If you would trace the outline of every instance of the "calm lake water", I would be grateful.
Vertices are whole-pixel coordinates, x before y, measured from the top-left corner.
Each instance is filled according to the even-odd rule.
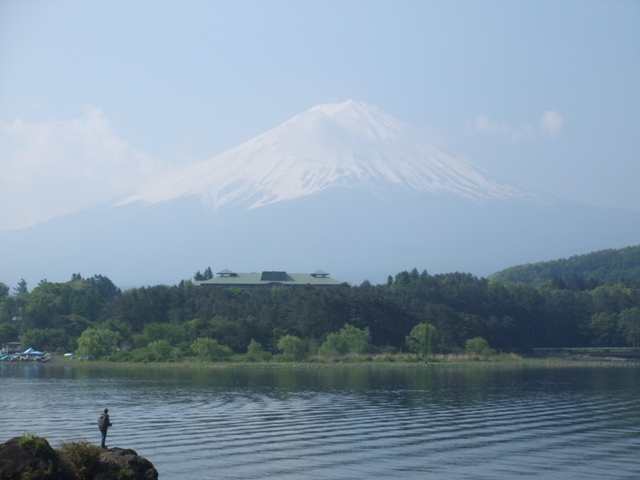
[[[61,365],[19,365],[2,363],[0,367],[0,443],[28,431],[46,437],[55,448],[63,441],[86,439],[99,444],[97,417],[104,407],[109,407],[114,426],[110,429],[107,445],[133,449],[154,463],[162,479],[365,479],[373,478],[470,479],[556,478],[561,479],[640,479],[640,367],[554,368],[455,368],[451,367],[279,369],[262,368],[196,369],[156,369],[149,367],[77,368]]]

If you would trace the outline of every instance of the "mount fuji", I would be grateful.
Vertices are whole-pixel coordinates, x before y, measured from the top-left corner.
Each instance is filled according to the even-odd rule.
[[[373,191],[384,191],[394,187],[432,193],[448,193],[472,200],[522,198],[523,194],[513,187],[493,180],[477,169],[425,143],[414,129],[372,106],[351,100],[340,104],[316,106],[275,128],[237,147],[165,178],[124,200],[121,204],[142,201],[149,204],[195,195],[215,209],[227,204],[239,204],[253,208],[312,195],[333,187],[363,187]]]
[[[29,282],[66,280],[74,273],[106,275],[121,287],[163,283],[174,284],[209,266],[218,271],[227,268],[238,271],[281,270],[311,272],[320,269],[330,272],[334,278],[358,283],[366,279],[376,284],[402,270],[416,268],[436,272],[462,271],[482,276],[515,264],[558,258],[608,248],[617,248],[640,243],[640,212],[621,209],[602,209],[544,197],[497,180],[481,170],[428,144],[419,131],[367,104],[351,101],[313,107],[271,130],[225,152],[155,180],[130,196],[20,230],[0,232],[0,281],[15,285],[21,277]]]

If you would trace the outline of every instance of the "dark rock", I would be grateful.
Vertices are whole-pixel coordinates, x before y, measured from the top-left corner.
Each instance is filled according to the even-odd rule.
[[[20,437],[15,437],[0,445],[0,480],[21,480],[25,479],[36,480],[53,479],[72,480],[76,478],[54,449],[50,445],[46,439],[40,437],[26,436]]]
[[[75,451],[85,455],[83,461],[87,458],[87,452],[94,461],[88,463],[88,468],[78,470],[68,455],[52,448],[46,439],[30,435],[15,437],[0,445],[0,480],[50,480],[54,479],[63,480],[110,480],[118,478],[125,478],[131,480],[158,480],[158,472],[150,461],[137,455],[135,451],[130,449],[114,448],[102,450],[98,447],[82,441],[75,443]],[[95,454],[91,455],[92,450]]]
[[[123,449],[116,447],[105,450],[101,456],[93,478],[95,480],[109,480],[122,477],[122,472],[128,472],[129,476],[125,477],[134,480],[158,480],[158,473],[151,462],[144,458],[137,455],[135,451],[131,449]]]

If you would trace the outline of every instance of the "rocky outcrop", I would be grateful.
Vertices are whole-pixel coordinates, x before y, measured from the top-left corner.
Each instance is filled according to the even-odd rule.
[[[21,437],[15,437],[0,445],[0,480],[50,480],[54,479],[65,480],[109,480],[119,478],[125,478],[131,480],[158,480],[158,473],[151,462],[137,454],[134,450],[117,448],[103,449],[83,441],[64,444],[62,450],[53,449],[46,439],[27,434]]]
[[[128,472],[128,476],[123,477],[135,480],[158,480],[158,472],[150,461],[142,457],[138,456],[134,450],[115,447],[105,450],[101,456],[101,460],[95,469],[93,480],[110,480],[116,478],[122,478],[122,472]]]
[[[59,479],[64,480],[75,480],[76,478],[66,463],[62,461],[59,455],[49,444],[45,439],[38,437],[30,437],[29,441],[25,441],[25,437],[15,437],[0,446],[0,479],[5,480],[21,480],[27,478],[31,480]]]

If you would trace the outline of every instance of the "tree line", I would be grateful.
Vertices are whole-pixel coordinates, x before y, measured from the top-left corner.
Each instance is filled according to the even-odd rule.
[[[99,275],[87,278],[75,273],[69,282],[54,283],[43,280],[31,292],[23,280],[12,290],[0,282],[0,343],[20,340],[23,346],[48,351],[71,352],[96,358],[134,361],[179,359],[192,356],[216,360],[239,355],[258,361],[272,359],[299,360],[309,355],[334,356],[353,354],[410,352],[423,355],[466,351],[484,351],[523,352],[535,348],[572,347],[611,347],[640,345],[640,282],[620,282],[612,283],[579,281],[573,286],[553,279],[540,285],[494,281],[464,273],[432,274],[414,269],[389,276],[385,284],[374,285],[366,281],[356,286],[317,287],[225,288],[198,286],[188,279],[175,286],[161,285],[120,290],[106,277]]]

